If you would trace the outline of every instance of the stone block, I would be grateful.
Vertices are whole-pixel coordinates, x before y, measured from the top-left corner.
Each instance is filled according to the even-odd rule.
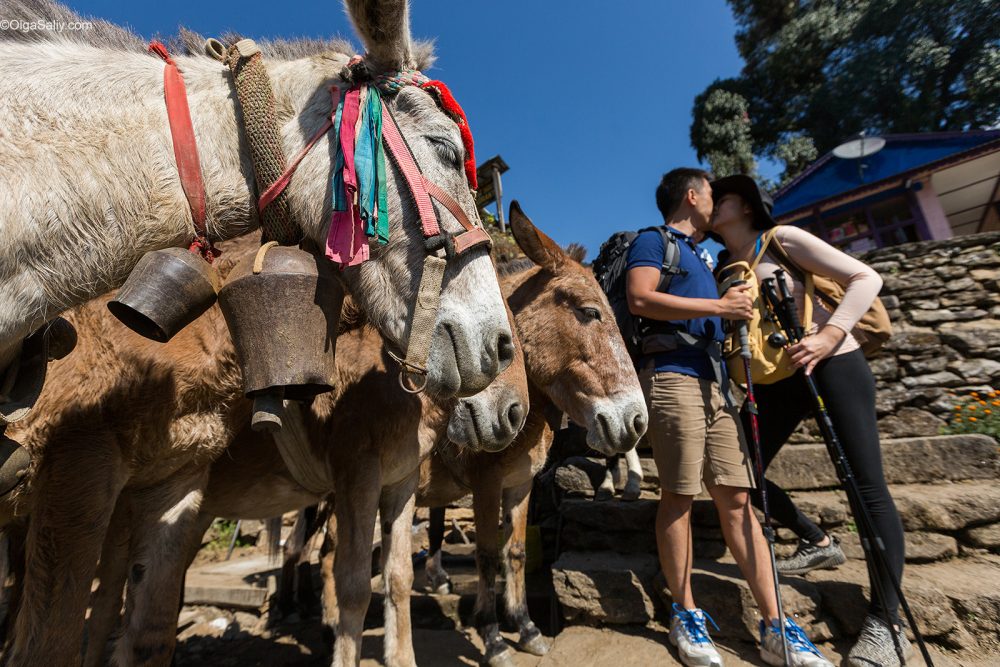
[[[596,490],[605,478],[607,468],[605,464],[585,457],[573,456],[560,463],[555,472],[554,481],[557,488],[568,497],[575,497],[592,498]]]
[[[610,552],[585,553],[565,551],[552,566],[553,586],[565,620],[569,623],[587,625],[610,624],[644,624],[653,619],[655,613],[653,579],[658,569],[657,558],[650,555],[627,555]]]
[[[1000,347],[1000,321],[994,320],[984,320],[976,322],[951,323],[942,326],[940,330],[941,340],[946,344],[954,348],[964,355],[969,356],[975,356],[984,352],[988,349]]]
[[[908,375],[913,376],[917,376],[935,373],[945,370],[948,362],[947,358],[942,356],[935,356],[930,358],[905,361],[903,365]]]
[[[920,375],[909,377],[903,377],[901,381],[904,386],[908,388],[929,387],[949,387],[960,386],[963,382],[962,378],[948,371],[941,371],[924,375]]]
[[[891,492],[902,519],[906,531],[955,531],[979,524],[1000,522],[1000,486],[994,481],[932,485],[904,485],[892,487]]]
[[[964,541],[978,548],[994,550],[1000,550],[1000,523],[995,523],[968,529],[961,534]]]
[[[926,331],[902,331],[895,334],[889,339],[884,347],[886,352],[916,352],[918,353],[937,348],[940,344],[941,340],[937,333]]]
[[[949,371],[959,374],[966,382],[973,383],[986,383],[990,382],[995,378],[1000,378],[1000,362],[991,359],[976,358],[950,362],[947,367]]]
[[[916,324],[932,324],[942,322],[953,321],[959,318],[954,313],[948,310],[938,309],[940,310],[921,310],[917,309],[908,311],[909,319]]]
[[[909,438],[882,441],[883,464],[889,484],[914,484],[952,480],[991,480],[1000,477],[1000,453],[993,438],[976,434]],[[785,446],[770,466],[767,477],[782,487],[791,490],[800,489],[804,490],[827,488],[839,485],[825,445],[821,444]]]
[[[945,421],[924,410],[910,407],[903,407],[894,413],[879,420],[878,425],[879,433],[882,438],[899,438],[919,436],[935,436],[940,434],[940,429],[945,425]]]
[[[693,595],[698,605],[709,613],[720,627],[719,631],[712,630],[712,635],[722,638],[754,641],[758,636],[758,625],[760,618],[756,603],[748,585],[733,561],[718,562],[695,560],[691,582]],[[824,641],[836,636],[832,627],[820,613],[820,596],[818,588],[814,584],[797,577],[782,578],[781,593],[786,615],[794,615],[813,641]],[[663,576],[657,576],[654,581],[655,589],[665,607],[669,608],[673,601]]]

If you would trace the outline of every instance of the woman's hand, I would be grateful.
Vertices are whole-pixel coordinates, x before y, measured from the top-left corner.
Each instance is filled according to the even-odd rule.
[[[823,327],[817,334],[803,338],[800,342],[792,346],[788,350],[796,367],[805,367],[805,375],[810,375],[817,363],[830,356],[846,336],[846,332],[835,326],[828,326]]]

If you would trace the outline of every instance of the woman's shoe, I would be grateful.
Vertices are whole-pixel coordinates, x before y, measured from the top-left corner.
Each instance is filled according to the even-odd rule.
[[[842,564],[847,560],[836,537],[830,536],[830,543],[825,546],[819,546],[811,542],[801,540],[797,549],[791,557],[777,560],[776,566],[780,574],[800,575],[816,569],[830,569]]]
[[[884,620],[869,614],[865,619],[857,640],[849,653],[845,664],[849,667],[896,667],[902,664],[899,658],[889,625]],[[908,663],[913,655],[913,648],[901,629],[897,634],[902,651],[904,660]]]

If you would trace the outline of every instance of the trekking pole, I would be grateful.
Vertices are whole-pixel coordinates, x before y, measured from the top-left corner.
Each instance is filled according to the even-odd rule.
[[[752,354],[749,342],[748,325],[747,320],[739,321],[738,332],[746,383],[747,408],[750,419],[754,453],[757,483],[760,490],[764,518],[763,533],[768,544],[771,568],[779,618],[779,628],[781,633],[783,656],[785,667],[791,667],[788,652],[787,638],[785,632],[785,619],[775,554],[775,534],[770,513],[762,459],[762,449],[760,439],[757,404],[755,400],[751,370],[751,362]]]
[[[884,577],[888,577],[913,632],[927,667],[933,667],[933,663],[897,577],[890,570],[883,540],[877,531],[826,407],[813,377],[803,372],[803,377],[814,402],[816,420],[841,483],[846,493],[858,526],[862,546],[866,554],[873,585],[873,595],[877,595],[886,611],[886,623],[889,629],[900,664],[906,665],[899,633],[891,621],[886,602]],[[774,278],[768,278],[762,281],[762,295],[768,308],[776,317],[787,338],[787,345],[793,345],[801,341],[805,334],[798,315],[794,300],[785,282],[783,269],[777,269]]]
[[[781,633],[784,667],[791,667],[785,630],[785,618],[776,562],[775,547],[776,539],[772,521],[764,476],[763,459],[758,420],[758,412],[754,392],[751,368],[752,353],[749,342],[748,321],[740,320],[737,326],[738,337],[746,384],[746,405],[750,420],[756,481],[761,494],[764,521],[762,532],[768,544],[771,569],[779,617],[779,629]],[[746,283],[742,278],[724,284],[723,294],[731,288]]]

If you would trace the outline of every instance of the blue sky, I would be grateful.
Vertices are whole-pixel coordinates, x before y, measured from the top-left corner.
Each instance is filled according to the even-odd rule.
[[[593,257],[602,241],[614,231],[659,223],[653,192],[661,174],[668,169],[698,162],[688,139],[693,97],[716,78],[737,75],[742,65],[733,43],[734,23],[725,0],[620,0],[616,3],[599,0],[411,0],[413,37],[436,39],[438,61],[431,73],[448,84],[469,115],[479,161],[500,153],[511,168],[503,177],[505,199],[517,198],[533,221],[561,244],[583,243]],[[173,33],[180,24],[210,36],[231,28],[252,37],[345,36],[358,43],[338,0],[293,2],[245,0],[241,4],[187,1],[136,3],[119,0],[67,0],[75,11],[125,24],[144,37]]]

